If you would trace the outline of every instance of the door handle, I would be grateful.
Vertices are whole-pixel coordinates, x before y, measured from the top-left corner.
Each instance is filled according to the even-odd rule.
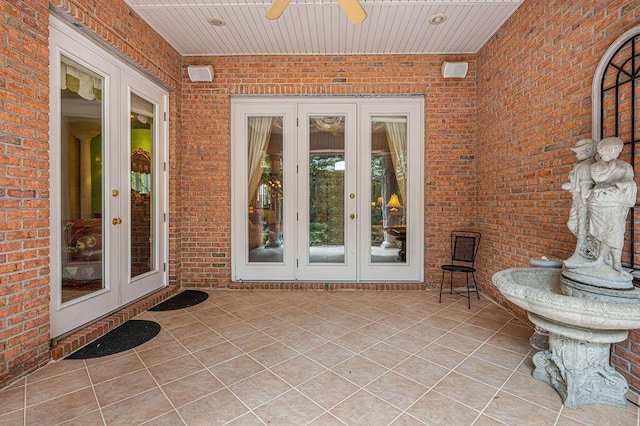
[[[353,220],[354,218],[355,220],[356,215],[352,213],[349,215],[349,218]]]
[[[119,218],[113,218],[112,220],[112,224],[115,225],[121,224],[122,222],[123,221]]]

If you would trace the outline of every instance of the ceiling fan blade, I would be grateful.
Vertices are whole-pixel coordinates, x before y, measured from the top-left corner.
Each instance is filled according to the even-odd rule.
[[[282,14],[289,4],[291,0],[274,0],[272,5],[266,15],[266,18],[272,20],[278,19]]]
[[[353,24],[359,24],[363,22],[367,18],[367,14],[362,6],[358,0],[337,0],[340,6],[349,19]]]

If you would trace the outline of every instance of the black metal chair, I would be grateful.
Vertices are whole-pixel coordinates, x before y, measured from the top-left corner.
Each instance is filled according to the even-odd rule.
[[[445,273],[448,271],[450,275],[450,294],[454,293],[467,297],[469,310],[470,308],[470,300],[472,291],[477,294],[478,300],[480,298],[475,279],[475,260],[479,245],[481,236],[479,232],[461,231],[453,231],[451,234],[451,263],[447,264],[441,265],[442,273],[439,302],[441,303]],[[466,277],[466,291],[453,288],[453,273],[465,273]],[[472,285],[469,280],[469,274],[471,274],[472,280]]]

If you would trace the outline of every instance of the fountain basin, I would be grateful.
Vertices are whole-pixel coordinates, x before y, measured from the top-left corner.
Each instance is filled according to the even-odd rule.
[[[627,302],[616,302],[609,300],[602,300],[569,296],[563,294],[561,282],[562,270],[551,268],[512,268],[495,273],[493,277],[493,283],[508,300],[530,312],[546,318],[552,321],[571,326],[596,330],[630,330],[640,328],[640,305],[635,299],[631,299]]]
[[[579,297],[563,294],[562,269],[536,267],[530,268],[513,268],[498,272],[493,277],[493,283],[507,299],[528,311],[529,319],[540,329],[549,333],[549,349],[537,352],[533,358],[535,369],[532,376],[553,386],[563,398],[564,406],[576,408],[586,404],[602,404],[626,407],[627,380],[609,365],[611,344],[625,340],[628,336],[628,330],[640,328],[640,304],[637,299],[623,297],[618,300]]]

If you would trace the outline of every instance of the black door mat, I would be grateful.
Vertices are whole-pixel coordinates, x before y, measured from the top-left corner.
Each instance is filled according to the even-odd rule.
[[[202,291],[192,290],[186,290],[149,309],[149,311],[167,311],[185,308],[196,305],[205,301],[208,297],[208,293]]]
[[[67,357],[67,359],[85,359],[96,358],[116,354],[136,347],[150,340],[160,332],[161,326],[156,322],[144,320],[130,320]]]

